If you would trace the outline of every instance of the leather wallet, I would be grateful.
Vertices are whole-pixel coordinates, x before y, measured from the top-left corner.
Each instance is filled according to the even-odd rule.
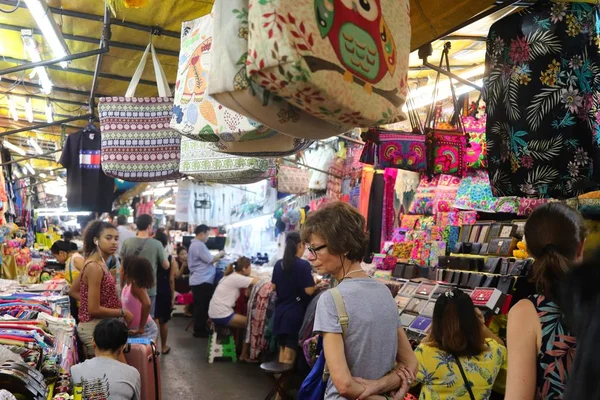
[[[510,266],[510,260],[506,259],[501,259],[500,268],[500,272],[498,272],[502,275],[508,275],[508,271]]]
[[[480,271],[483,269],[484,263],[484,259],[478,258],[471,258],[470,261],[470,270],[473,271]]]
[[[481,285],[483,287],[496,287],[498,280],[499,277],[497,276],[489,275],[485,275],[485,279],[483,281]]]
[[[482,282],[485,280],[486,276],[478,273],[472,273],[469,279],[467,286],[473,289],[482,286]]]
[[[438,261],[438,268],[448,268],[450,264],[450,258],[452,257],[446,256],[439,256]]]
[[[472,254],[472,249],[474,244],[466,242],[462,244],[462,254]]]
[[[458,243],[457,242],[453,250],[453,253],[458,254],[462,254],[463,252],[463,243],[461,242]]]
[[[482,244],[480,243],[472,243],[471,249],[469,253],[470,254],[475,255],[479,255],[481,250]]]
[[[497,285],[496,288],[505,294],[508,294],[512,291],[515,280],[515,278],[511,276],[503,276],[501,277],[500,277]]]
[[[494,274],[498,273],[499,266],[501,261],[501,259],[496,257],[488,257],[484,265],[483,271],[489,273]]]
[[[461,278],[462,273],[458,271],[456,271],[453,275],[451,283],[458,286],[460,284]]]
[[[459,268],[457,269],[464,271],[469,271],[471,267],[471,263],[469,258],[463,257],[464,258],[460,258]]]
[[[401,263],[397,263],[392,273],[392,276],[396,278],[403,278],[405,266],[407,264]]]
[[[488,248],[489,244],[487,243],[483,243],[479,254],[482,255],[486,255],[488,252]]]
[[[521,276],[525,275],[525,271],[527,264],[527,260],[517,260],[509,267],[508,274],[508,275],[515,276]]]
[[[425,267],[417,266],[417,273],[419,278],[424,278],[429,279],[429,273],[430,268],[426,266]]]
[[[460,269],[460,263],[461,257],[451,256],[449,262],[449,268],[452,269],[456,270]]]
[[[422,310],[427,304],[428,300],[415,297],[413,297],[403,311],[408,312],[419,314]]]
[[[473,274],[469,273],[462,273],[459,285],[462,287],[467,287],[471,276]]]
[[[414,279],[419,276],[418,275],[418,271],[416,266],[411,264],[406,264],[404,270],[404,274],[403,278],[406,279]]]

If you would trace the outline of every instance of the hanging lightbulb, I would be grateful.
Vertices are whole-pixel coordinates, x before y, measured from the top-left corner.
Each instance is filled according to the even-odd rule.
[[[30,98],[27,98],[25,104],[25,110],[26,118],[28,122],[32,123],[34,119],[32,106]]]
[[[14,121],[18,121],[18,114],[16,110],[16,106],[14,98],[12,96],[8,95],[7,98],[8,103],[9,111]]]
[[[46,113],[46,118],[48,123],[52,123],[54,122],[53,115],[53,109],[52,104],[51,104],[49,99],[47,99],[46,106],[45,115]]]

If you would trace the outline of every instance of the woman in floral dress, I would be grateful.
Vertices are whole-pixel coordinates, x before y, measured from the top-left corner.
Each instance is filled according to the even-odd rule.
[[[517,400],[547,400],[562,399],[568,382],[576,348],[576,341],[565,322],[559,302],[560,286],[566,279],[570,265],[581,262],[587,233],[582,216],[575,210],[561,203],[550,203],[538,207],[530,216],[525,227],[525,236],[528,251],[535,260],[533,268],[533,277],[538,293],[517,303],[509,312],[507,333],[508,353],[508,365],[506,399]]]

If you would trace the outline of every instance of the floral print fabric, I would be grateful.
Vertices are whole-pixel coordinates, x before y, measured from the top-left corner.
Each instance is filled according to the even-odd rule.
[[[491,212],[496,200],[493,196],[488,175],[484,170],[478,170],[473,174],[466,177],[462,180],[458,191],[454,207],[459,209],[479,211],[480,212]]]
[[[522,12],[511,15],[492,25],[487,41],[486,76],[484,83],[484,99],[487,105],[487,135],[489,174],[495,196],[510,196],[565,199],[586,192],[598,189],[600,180],[600,169],[594,168],[600,161],[600,115],[598,108],[600,73],[598,14],[595,5],[586,3],[539,2]]]
[[[469,400],[470,396],[467,390],[454,356],[435,347],[422,343],[415,349],[415,354],[419,363],[416,378],[416,382],[423,384],[419,400],[437,400],[442,399]],[[490,399],[493,385],[501,369],[505,365],[507,358],[507,349],[491,339],[486,339],[488,349],[476,357],[460,357],[460,360],[474,395],[475,399]]]
[[[573,364],[576,351],[576,339],[563,324],[561,311],[555,303],[540,295],[533,295],[528,298],[533,304],[537,312],[542,328],[542,338],[540,351],[538,355],[536,393],[536,399],[543,400],[562,399],[568,380],[570,369]]]

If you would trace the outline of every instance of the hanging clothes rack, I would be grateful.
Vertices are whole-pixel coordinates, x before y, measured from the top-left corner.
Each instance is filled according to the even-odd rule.
[[[300,166],[319,172],[320,172],[338,179],[342,179],[343,177],[333,173],[304,164],[287,158],[284,158],[285,161]]]

